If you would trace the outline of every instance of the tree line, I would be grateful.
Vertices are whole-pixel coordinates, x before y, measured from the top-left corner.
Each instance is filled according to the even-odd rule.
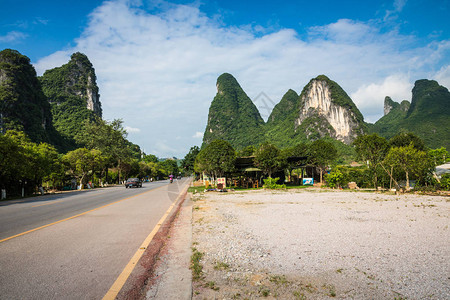
[[[414,181],[416,188],[431,189],[450,189],[450,174],[443,175],[441,179],[433,172],[437,166],[446,162],[449,158],[449,154],[445,148],[433,149],[426,148],[422,139],[411,133],[400,133],[388,140],[376,134],[364,135],[359,136],[352,144],[355,154],[354,158],[362,163],[355,167],[339,164],[339,156],[338,151],[332,142],[325,139],[321,139],[308,143],[300,143],[293,147],[281,149],[270,143],[266,142],[257,146],[249,146],[239,151],[235,151],[229,142],[221,140],[214,140],[203,148],[193,147],[185,158],[183,167],[191,172],[204,173],[212,177],[222,177],[226,174],[236,174],[235,162],[238,157],[244,157],[253,156],[255,166],[262,170],[265,176],[271,178],[274,173],[283,172],[288,178],[294,173],[298,173],[299,164],[313,166],[317,171],[320,183],[325,182],[332,187],[345,186],[348,182],[355,181],[359,187],[370,188],[399,188],[410,189],[412,180]],[[302,161],[289,159],[289,157],[304,157]]]
[[[7,195],[11,197],[36,193],[41,186],[57,189],[71,189],[78,186],[82,188],[88,184],[96,186],[110,183],[120,183],[130,177],[162,179],[171,174],[178,174],[180,170],[176,161],[169,159],[161,162],[155,155],[142,153],[138,147],[127,140],[127,133],[123,126],[122,120],[114,120],[110,123],[99,118],[93,122],[86,121],[82,134],[78,138],[76,142],[83,146],[67,153],[59,153],[55,147],[47,143],[33,143],[23,131],[9,130],[4,134],[0,134],[0,188],[7,191]]]

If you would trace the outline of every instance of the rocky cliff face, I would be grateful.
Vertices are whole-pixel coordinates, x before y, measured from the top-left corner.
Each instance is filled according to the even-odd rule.
[[[311,80],[308,85],[304,88],[300,96],[300,109],[299,114],[295,122],[296,128],[304,130],[308,138],[313,139],[328,136],[343,142],[349,144],[359,135],[364,133],[362,115],[348,95],[334,82],[329,79],[326,76],[322,75],[316,78]]]
[[[50,103],[54,103],[61,104],[62,102],[66,102],[68,97],[73,96],[79,97],[81,99],[85,102],[85,107],[93,112],[97,116],[102,117],[102,110],[100,100],[99,90],[96,81],[95,70],[86,55],[78,52],[72,55],[70,61],[65,65],[46,71],[41,79],[44,91],[49,99]]]
[[[74,53],[68,63],[62,66],[46,71],[43,76],[39,78],[41,82],[43,90],[51,105],[55,127],[67,141],[65,149],[68,150],[77,146],[74,140],[80,135],[83,129],[83,125],[86,120],[92,120],[97,117],[101,118],[102,114],[99,91],[96,81],[95,71],[87,56],[81,53]]]
[[[384,106],[384,116],[388,115],[391,111],[399,109],[401,111],[405,113],[409,110],[410,106],[410,102],[409,102],[405,100],[400,103],[400,104],[394,101],[388,96],[385,97]]]

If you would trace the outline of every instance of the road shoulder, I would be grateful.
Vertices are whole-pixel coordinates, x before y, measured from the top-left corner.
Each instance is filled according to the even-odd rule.
[[[169,238],[160,255],[153,278],[153,283],[146,295],[146,299],[191,299],[192,295],[192,276],[189,268],[190,262],[192,239],[192,202],[189,194],[188,194],[169,233]]]

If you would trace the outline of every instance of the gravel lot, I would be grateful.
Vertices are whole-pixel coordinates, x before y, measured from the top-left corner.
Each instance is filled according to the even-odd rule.
[[[203,278],[194,282],[193,299],[330,299],[450,299],[450,198],[442,196],[394,195],[375,193],[308,189],[291,191],[258,191],[197,194],[193,196],[193,246],[202,254]]]

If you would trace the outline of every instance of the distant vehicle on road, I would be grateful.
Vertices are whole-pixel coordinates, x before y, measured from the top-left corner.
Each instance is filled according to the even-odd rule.
[[[130,178],[126,181],[125,186],[126,188],[131,187],[129,188],[134,187],[142,187],[142,183],[139,178]]]

